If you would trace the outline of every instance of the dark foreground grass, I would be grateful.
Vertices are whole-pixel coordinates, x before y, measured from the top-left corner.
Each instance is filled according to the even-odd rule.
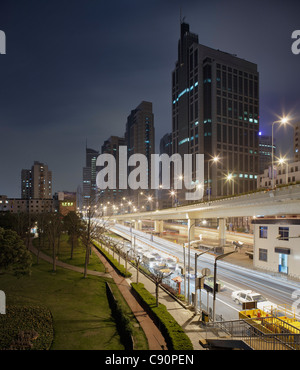
[[[124,349],[116,329],[116,325],[111,315],[111,311],[107,300],[105,286],[105,280],[113,284],[113,280],[101,277],[89,276],[85,279],[81,274],[68,270],[57,267],[57,271],[54,275],[51,271],[51,264],[42,261],[37,265],[33,265],[31,276],[18,279],[11,275],[6,274],[0,276],[0,289],[6,293],[7,307],[12,306],[18,306],[22,307],[27,306],[33,307],[42,305],[48,308],[51,312],[53,319],[54,339],[50,349],[79,350],[94,350],[98,349],[103,350],[120,350]]]

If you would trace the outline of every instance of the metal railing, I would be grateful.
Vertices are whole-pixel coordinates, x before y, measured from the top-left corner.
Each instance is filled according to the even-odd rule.
[[[257,320],[247,319],[214,322],[206,324],[207,335],[210,330],[220,330],[233,340],[239,339],[255,350],[300,350],[300,330],[289,324],[275,317],[268,317],[266,318],[260,318],[259,323]]]

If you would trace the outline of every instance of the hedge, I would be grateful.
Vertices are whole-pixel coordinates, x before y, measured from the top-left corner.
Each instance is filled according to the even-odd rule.
[[[166,305],[160,304],[156,308],[156,300],[154,296],[146,289],[142,283],[131,283],[132,287],[143,303],[148,306],[155,319],[158,321],[161,331],[164,336],[169,350],[193,350],[193,346],[189,338],[181,327],[174,318],[167,310]]]
[[[133,342],[133,330],[131,325],[130,318],[127,316],[119,302],[114,296],[109,283],[106,281],[106,290],[109,303],[110,307],[112,311],[112,316],[114,317],[121,340],[126,350],[133,350],[134,345]]]
[[[105,249],[101,247],[98,242],[94,241],[93,242],[94,246],[105,256],[108,261],[119,273],[121,275],[126,278],[130,277],[133,275],[128,271],[126,271],[125,267],[121,264],[119,264],[118,260],[114,259],[111,254],[104,250]]]

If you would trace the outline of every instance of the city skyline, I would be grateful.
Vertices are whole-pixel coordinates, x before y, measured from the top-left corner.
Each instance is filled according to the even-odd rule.
[[[127,116],[132,108],[144,100],[152,102],[155,121],[157,154],[160,139],[171,130],[171,76],[175,65],[177,45],[180,32],[180,6],[182,15],[195,33],[199,35],[199,43],[233,54],[257,64],[260,75],[260,129],[265,134],[270,134],[272,121],[278,115],[292,112],[292,119],[300,119],[296,107],[299,102],[299,90],[297,83],[300,72],[297,67],[300,56],[294,55],[291,50],[293,30],[298,29],[296,2],[272,2],[272,8],[261,4],[259,14],[254,12],[255,24],[245,24],[245,14],[249,9],[246,4],[233,1],[222,4],[213,1],[207,6],[191,0],[185,3],[165,1],[124,4],[118,1],[110,5],[103,2],[88,5],[82,1],[72,2],[72,8],[68,7],[68,2],[55,2],[42,6],[35,0],[25,4],[18,2],[13,5],[5,1],[1,3],[0,27],[7,35],[7,54],[0,56],[0,70],[3,89],[0,98],[2,142],[1,147],[2,159],[9,150],[10,154],[0,165],[2,175],[0,183],[1,193],[11,197],[19,197],[20,171],[36,160],[46,163],[53,172],[53,193],[62,190],[74,191],[81,182],[86,140],[88,147],[99,150],[106,139],[112,135],[123,136]],[[286,142],[276,141],[285,153],[292,145],[292,133],[281,128],[279,137],[288,134]],[[252,3],[253,10],[259,2]]]

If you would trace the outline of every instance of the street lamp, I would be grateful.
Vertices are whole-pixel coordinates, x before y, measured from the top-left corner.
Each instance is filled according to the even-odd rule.
[[[197,314],[197,304],[198,306],[197,297],[197,261],[198,257],[199,257],[204,254],[210,252],[210,249],[209,249],[205,251],[200,253],[195,253],[195,308],[195,314]],[[200,299],[200,307],[201,305],[201,297]],[[200,291],[201,289],[201,284],[200,286]],[[201,295],[201,290],[200,293]],[[201,306],[200,309],[201,311]],[[201,312],[200,313],[201,315]]]
[[[233,177],[232,173],[229,173],[226,178],[228,180],[226,181],[231,181],[232,183],[232,195],[234,195],[234,175]]]
[[[272,153],[271,151],[272,157],[272,189],[274,189],[274,137],[273,130],[274,124],[279,123],[281,126],[282,124],[284,125],[288,123],[288,119],[287,117],[283,117],[278,121],[274,121],[272,124]]]
[[[190,234],[191,228],[195,226],[195,221],[194,223],[189,225],[188,234],[188,303],[190,303],[190,272],[191,268],[190,259]]]
[[[171,192],[170,190],[170,194],[172,198],[172,207],[174,207],[174,199],[176,194],[174,190],[172,190]]]
[[[281,165],[286,164],[286,186],[288,183],[288,162],[285,158],[281,157],[280,157],[278,161],[279,164]]]
[[[219,157],[217,156],[213,157],[212,159],[208,160],[208,168],[207,185],[208,197],[208,201],[210,201],[210,193],[211,189],[209,184],[210,180],[209,169],[210,171],[210,165],[211,161],[213,163],[217,163],[219,161]]]
[[[233,243],[235,246],[233,251],[220,255],[216,257],[215,256],[214,269],[214,274],[213,293],[213,323],[215,320],[215,308],[216,294],[216,290],[217,272],[217,261],[226,257],[230,255],[231,254],[236,253],[238,250],[238,248],[241,248],[243,244],[244,243],[238,242],[240,243],[234,242]]]
[[[150,207],[150,211],[152,211],[152,199],[153,201],[152,196],[148,196],[147,199],[148,203],[149,201]]]

